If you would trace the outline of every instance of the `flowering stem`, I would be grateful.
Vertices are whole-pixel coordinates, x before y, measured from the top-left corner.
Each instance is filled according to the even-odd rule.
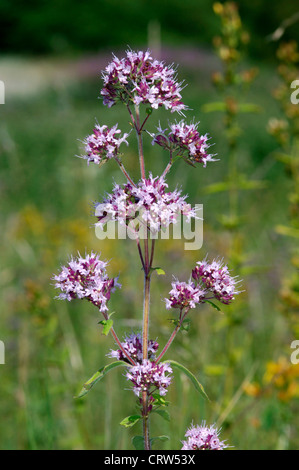
[[[183,322],[189,310],[190,309],[186,309],[185,313],[182,316],[182,309],[180,313],[180,318],[178,323],[175,328],[168,341],[158,357],[155,362],[158,363],[162,358],[166,352],[169,348],[173,341],[176,335],[180,329]]]
[[[144,295],[143,318],[142,347],[143,355],[143,360],[148,359],[148,336],[149,324],[150,302],[150,290],[151,274],[151,270],[154,254],[154,240],[152,241],[150,261],[149,258],[149,253],[148,238],[146,238],[144,242],[145,255],[144,270]],[[143,428],[144,444],[145,450],[150,450],[149,422],[148,409],[148,396],[146,390],[142,392],[143,424]]]
[[[113,325],[110,329],[112,335],[114,339],[124,355],[133,366],[137,365],[136,364],[135,362],[126,351],[123,347],[113,327]],[[102,313],[106,321],[109,317],[108,316],[106,313]]]
[[[136,241],[138,249],[139,254],[143,269],[145,272],[145,265],[142,252],[140,245],[140,241],[137,237],[136,240]]]
[[[149,318],[150,296],[150,274],[146,274],[145,276],[144,285],[144,297],[143,318],[143,359],[147,359],[148,357],[148,336]]]
[[[116,157],[115,158],[115,159],[119,166],[122,172],[127,179],[132,185],[136,187],[136,184],[135,184],[125,168],[121,161]]]
[[[172,152],[170,149],[170,160],[165,169],[161,177],[159,178],[164,179],[166,175],[169,171],[173,163],[172,158]]]
[[[142,132],[145,125],[150,115],[151,114],[147,114],[147,115],[142,124],[140,128],[140,132]]]
[[[143,360],[148,359],[148,340],[149,318],[150,296],[150,272],[151,271],[147,272],[147,266],[145,266],[144,292],[143,322],[143,326],[142,339]],[[142,392],[143,424],[143,428],[144,444],[145,450],[150,450],[149,426],[148,407],[148,399],[147,392],[146,390]]]
[[[136,132],[137,131],[137,127],[135,119],[133,114],[128,104],[127,106],[128,112],[129,112],[132,123],[135,128]]]
[[[122,345],[113,327],[110,329],[112,336],[113,334],[114,339],[118,345],[124,355],[134,367],[137,364],[134,361],[125,350]]]
[[[147,392],[143,390],[142,394],[143,410],[143,427],[144,445],[144,449],[146,450],[150,450],[151,448],[150,442],[149,427],[149,420],[147,407],[148,405],[148,401]]]
[[[137,135],[138,145],[139,156],[141,175],[142,179],[145,179],[145,172],[144,157],[143,152],[142,133],[142,129],[140,126],[140,121],[139,106],[135,106],[136,117],[136,121],[135,126]]]
[[[172,165],[172,162],[169,162],[166,167],[161,177],[159,178],[163,179],[169,171]]]
[[[155,239],[152,240],[151,251],[150,264],[150,268],[152,267],[154,255],[155,243]]]

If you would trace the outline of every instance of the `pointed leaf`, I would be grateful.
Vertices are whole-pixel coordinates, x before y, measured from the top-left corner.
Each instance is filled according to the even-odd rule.
[[[158,275],[165,275],[165,271],[160,267],[155,267],[151,269],[156,271]]]
[[[144,440],[143,436],[134,436],[132,439],[132,443],[136,450],[144,450]]]
[[[79,393],[75,398],[80,398],[86,395],[95,384],[99,381],[110,371],[115,368],[120,366],[124,366],[128,367],[128,363],[127,365],[124,361],[116,361],[101,368],[84,384],[80,392]]]
[[[130,415],[123,419],[120,423],[120,425],[127,427],[130,427],[137,423],[143,417],[140,415]]]
[[[162,441],[162,442],[166,441],[170,439],[169,436],[163,435],[159,436],[157,436],[150,439],[151,444],[152,444],[156,441]]]
[[[164,406],[168,406],[170,402],[165,400],[165,398],[159,394],[152,394],[152,395],[155,400],[155,405]]]
[[[152,411],[158,414],[165,420],[169,422],[170,422],[170,416],[167,410],[163,409],[157,409]]]
[[[209,300],[205,300],[205,302],[209,304],[214,308],[221,313],[222,313],[222,312],[218,305],[217,305],[211,301]]]
[[[191,371],[190,371],[184,366],[176,361],[167,359],[169,360],[163,362],[169,363],[174,367],[176,368],[185,374],[191,381],[198,392],[205,398],[209,399],[203,387]]]
[[[113,320],[111,319],[106,319],[108,320],[103,320],[99,322],[99,323],[103,325],[103,329],[102,332],[106,337],[109,333],[109,332],[113,325]]]

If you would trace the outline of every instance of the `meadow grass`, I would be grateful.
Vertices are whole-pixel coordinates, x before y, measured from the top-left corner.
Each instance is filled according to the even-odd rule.
[[[125,429],[118,424],[124,417],[135,412],[135,399],[125,378],[119,370],[113,371],[82,400],[73,399],[81,386],[96,370],[110,361],[106,355],[114,346],[112,338],[101,335],[98,314],[92,306],[78,301],[71,304],[54,300],[56,293],[50,279],[71,254],[93,250],[100,252],[105,259],[111,259],[108,271],[113,276],[119,274],[123,288],[112,297],[111,308],[119,336],[141,327],[142,285],[136,247],[130,240],[98,240],[94,232],[91,202],[98,200],[112,187],[112,181],[122,182],[123,178],[113,160],[100,169],[75,157],[81,153],[81,141],[90,133],[96,118],[100,124],[117,124],[125,132],[129,131],[128,116],[121,106],[106,110],[98,98],[101,82],[97,78],[50,89],[29,98],[16,98],[1,107],[0,139],[1,173],[1,263],[0,282],[1,336],[6,348],[6,364],[1,366],[0,449],[132,449],[131,437],[139,431]],[[289,265],[290,241],[275,233],[274,226],[287,220],[289,182],[281,163],[274,158],[275,143],[265,130],[269,117],[280,115],[270,92],[275,85],[274,70],[261,65],[256,83],[246,99],[260,105],[260,114],[241,116],[242,135],[239,151],[239,164],[242,172],[265,182],[265,188],[240,193],[242,249],[248,257],[242,274],[244,293],[237,298],[233,316],[228,314],[231,307],[223,307],[223,314],[206,307],[191,313],[191,330],[179,334],[166,356],[178,360],[195,373],[206,389],[211,401],[204,401],[184,376],[177,373],[169,392],[171,422],[166,422],[158,415],[153,417],[151,425],[152,435],[169,434],[170,440],[157,446],[179,450],[186,429],[192,421],[222,422],[222,437],[237,449],[297,448],[299,444],[296,432],[296,401],[281,402],[273,393],[259,401],[245,394],[241,386],[245,380],[262,379],[266,362],[288,354],[291,338],[287,323],[280,312],[278,290]],[[173,273],[184,281],[196,262],[208,253],[210,257],[225,256],[231,233],[220,225],[219,219],[227,210],[227,193],[207,193],[207,186],[222,181],[227,172],[227,152],[220,113],[203,113],[202,106],[219,98],[204,71],[180,67],[179,72],[189,85],[184,91],[184,100],[193,110],[186,117],[201,122],[200,131],[209,133],[220,161],[194,169],[180,161],[173,168],[168,179],[170,187],[180,185],[192,204],[204,204],[204,245],[198,252],[184,251],[182,240],[164,240],[157,244],[156,262],[166,271],[166,276],[155,276],[152,284],[150,336],[163,345],[171,331],[170,316],[162,300],[168,294]],[[152,145],[149,136],[144,142],[147,168],[155,175],[162,172],[167,162],[167,155]],[[132,134],[125,160],[130,173],[137,176],[136,145]],[[148,130],[152,132],[160,119],[162,125],[169,117],[168,113],[157,111],[149,122]],[[230,382],[226,379],[231,364]]]

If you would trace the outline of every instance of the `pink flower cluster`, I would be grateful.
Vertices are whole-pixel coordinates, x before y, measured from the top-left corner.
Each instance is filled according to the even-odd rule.
[[[106,271],[107,263],[101,260],[98,255],[92,252],[84,258],[80,256],[71,259],[67,266],[62,266],[61,272],[53,277],[56,282],[54,286],[62,291],[57,298],[62,299],[66,299],[70,301],[74,299],[86,299],[93,303],[103,313],[108,310],[107,303],[109,300],[112,292],[114,292],[116,287],[121,287],[116,278],[109,278]]]
[[[210,263],[205,260],[197,263],[196,267],[192,271],[192,279],[187,282],[182,282],[175,280],[172,284],[172,288],[169,293],[169,297],[165,299],[167,309],[174,308],[194,308],[199,304],[210,299],[215,299],[225,304],[230,304],[236,295],[240,293],[236,288],[237,282],[235,277],[230,276],[227,266],[217,260]]]
[[[173,223],[176,223],[180,214],[186,216],[188,223],[191,218],[196,218],[195,209],[192,209],[191,205],[185,202],[186,196],[181,196],[179,189],[172,192],[166,192],[168,186],[165,182],[163,178],[154,178],[151,174],[149,179],[143,179],[135,186],[129,183],[122,186],[115,184],[112,194],[108,194],[102,204],[97,204],[95,214],[98,219],[97,226],[103,227],[108,220],[118,221],[121,224],[127,224],[129,220],[134,220],[138,214],[139,222],[150,228],[151,232],[157,232]]]
[[[148,104],[152,108],[156,109],[163,106],[172,112],[180,112],[187,108],[182,102],[180,93],[182,89],[181,85],[176,81],[176,71],[172,68],[157,60],[153,60],[149,51],[144,52],[140,51],[136,52],[129,50],[124,58],[118,59],[115,55],[112,62],[108,65],[103,73],[104,88],[100,91],[103,98],[103,103],[109,107],[113,106],[118,101],[138,105],[141,103]]]
[[[204,421],[201,425],[194,426],[192,425],[187,431],[185,435],[187,439],[181,443],[183,444],[182,450],[222,450],[228,447],[225,443],[225,441],[220,441],[219,436],[219,430],[213,425],[207,427]]]
[[[190,280],[187,283],[176,280],[172,283],[172,289],[169,293],[169,298],[165,299],[167,309],[174,308],[181,308],[179,309],[188,308],[194,308],[200,303],[204,301],[206,293],[206,290],[197,285]]]
[[[193,279],[197,281],[201,281],[204,287],[211,292],[216,299],[225,304],[230,304],[233,299],[235,295],[241,293],[235,288],[239,281],[236,281],[236,277],[232,277],[229,272],[228,267],[221,262],[222,261],[215,260],[211,263],[205,260],[201,262],[197,262],[197,266],[193,269],[192,274]]]
[[[136,334],[133,333],[127,337],[125,337],[125,341],[121,343],[122,347],[135,362],[141,363],[143,358],[142,349],[142,339],[140,333]],[[148,340],[148,359],[155,360],[155,354],[158,349],[159,345],[155,340]],[[118,360],[122,360],[127,361],[127,359],[124,355],[121,349],[116,350],[111,350],[109,356]]]
[[[98,164],[109,159],[116,157],[119,153],[119,149],[120,145],[124,142],[128,145],[126,138],[129,134],[125,133],[122,137],[117,137],[115,136],[121,132],[117,127],[117,124],[111,128],[109,128],[105,125],[102,126],[96,125],[91,135],[87,137],[83,143],[85,144],[85,155],[81,156],[88,161],[88,165],[91,162]]]
[[[133,383],[133,389],[134,393],[138,396],[142,391],[146,391],[149,396],[151,394],[158,390],[161,397],[167,393],[167,389],[171,382],[171,377],[172,369],[168,363],[163,363],[157,364],[147,359],[146,359],[141,362],[143,363],[130,367],[126,375],[127,379]]]
[[[208,162],[217,161],[212,157],[216,156],[206,152],[210,146],[208,143],[209,138],[207,134],[203,135],[200,135],[197,129],[199,123],[195,124],[193,123],[189,125],[182,120],[178,123],[172,124],[170,126],[170,131],[166,134],[167,129],[163,130],[160,126],[157,128],[158,133],[152,135],[153,139],[152,144],[156,143],[166,149],[176,152],[189,162],[201,163],[205,168],[207,163]]]

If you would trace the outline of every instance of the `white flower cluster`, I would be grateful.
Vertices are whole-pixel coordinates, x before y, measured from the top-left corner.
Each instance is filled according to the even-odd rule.
[[[140,51],[136,52],[129,50],[124,58],[118,59],[115,55],[112,62],[108,65],[103,73],[104,88],[100,91],[103,98],[103,103],[109,107],[113,106],[117,101],[121,101],[138,105],[141,103],[147,104],[154,109],[163,106],[172,112],[180,112],[187,108],[182,102],[180,93],[182,89],[181,85],[176,81],[176,72],[173,67],[167,66],[162,62],[152,59],[149,51],[144,52]]]
[[[205,168],[208,162],[216,161],[213,154],[209,154],[207,151],[211,145],[208,142],[209,138],[208,134],[200,135],[197,129],[199,123],[186,124],[183,119],[178,123],[170,124],[170,130],[167,129],[163,130],[160,125],[157,129],[159,131],[155,134],[150,134],[153,138],[152,144],[156,143],[166,149],[170,150],[178,155],[181,155],[188,163],[201,163]]]
[[[228,267],[218,260],[213,260],[211,264],[206,260],[197,263],[196,267],[192,270],[192,276],[194,280],[201,282],[203,286],[211,292],[216,299],[225,304],[230,304],[236,295],[240,293],[236,287],[240,281],[235,280],[238,278],[230,276]]]
[[[172,369],[168,363],[164,363],[156,364],[148,359],[144,359],[141,364],[134,366],[130,367],[126,375],[127,379],[131,381],[134,385],[133,390],[138,397],[141,391],[146,391],[148,395],[153,393],[158,389],[161,396],[166,395],[167,389],[171,382],[171,376],[165,374],[172,374]]]
[[[172,289],[169,293],[169,298],[165,299],[167,309],[174,308],[195,308],[199,303],[203,302],[207,291],[196,285],[193,281],[189,280],[188,282],[182,282],[175,280],[172,284]]]
[[[116,287],[121,287],[116,278],[109,278],[106,271],[107,262],[100,260],[99,255],[92,252],[84,258],[80,256],[71,259],[67,266],[62,266],[61,271],[58,275],[54,275],[53,280],[57,281],[54,286],[62,291],[57,298],[61,299],[65,299],[70,301],[74,299],[87,299],[97,306],[102,313],[108,311],[107,303],[110,298],[111,292],[114,292]]]
[[[187,431],[185,435],[187,439],[181,443],[183,444],[182,450],[222,450],[227,447],[228,447],[225,443],[225,441],[220,441],[219,436],[219,431],[214,425],[208,426],[203,421],[201,425],[194,426],[192,425]]]
[[[116,124],[111,128],[105,125],[102,126],[96,125],[94,129],[92,134],[87,137],[83,143],[85,144],[85,155],[82,156],[82,158],[87,160],[89,165],[90,161],[98,164],[106,160],[116,157],[119,153],[119,149],[120,145],[124,142],[128,145],[126,138],[130,135],[126,133],[121,137],[116,137],[116,135],[121,133]]]
[[[108,194],[102,203],[96,205],[96,209],[95,213],[98,219],[97,226],[103,228],[108,220],[118,221],[122,225],[127,225],[129,221],[139,217],[139,222],[143,224],[153,232],[157,232],[164,228],[176,223],[180,215],[186,216],[187,222],[197,217],[194,209],[185,200],[187,196],[181,196],[181,191],[177,190],[170,192],[165,191],[168,186],[162,178],[154,178],[151,174],[149,179],[143,179],[135,186],[129,183],[122,186],[115,184],[112,194]]]
[[[127,336],[121,344],[123,348],[130,357],[136,362],[141,363],[143,358],[142,349],[142,339],[140,333],[132,333],[131,335]],[[154,360],[155,358],[155,354],[159,346],[157,342],[153,340],[148,340],[148,355],[149,359]],[[109,356],[118,360],[127,360],[123,353],[121,349],[111,350]]]

